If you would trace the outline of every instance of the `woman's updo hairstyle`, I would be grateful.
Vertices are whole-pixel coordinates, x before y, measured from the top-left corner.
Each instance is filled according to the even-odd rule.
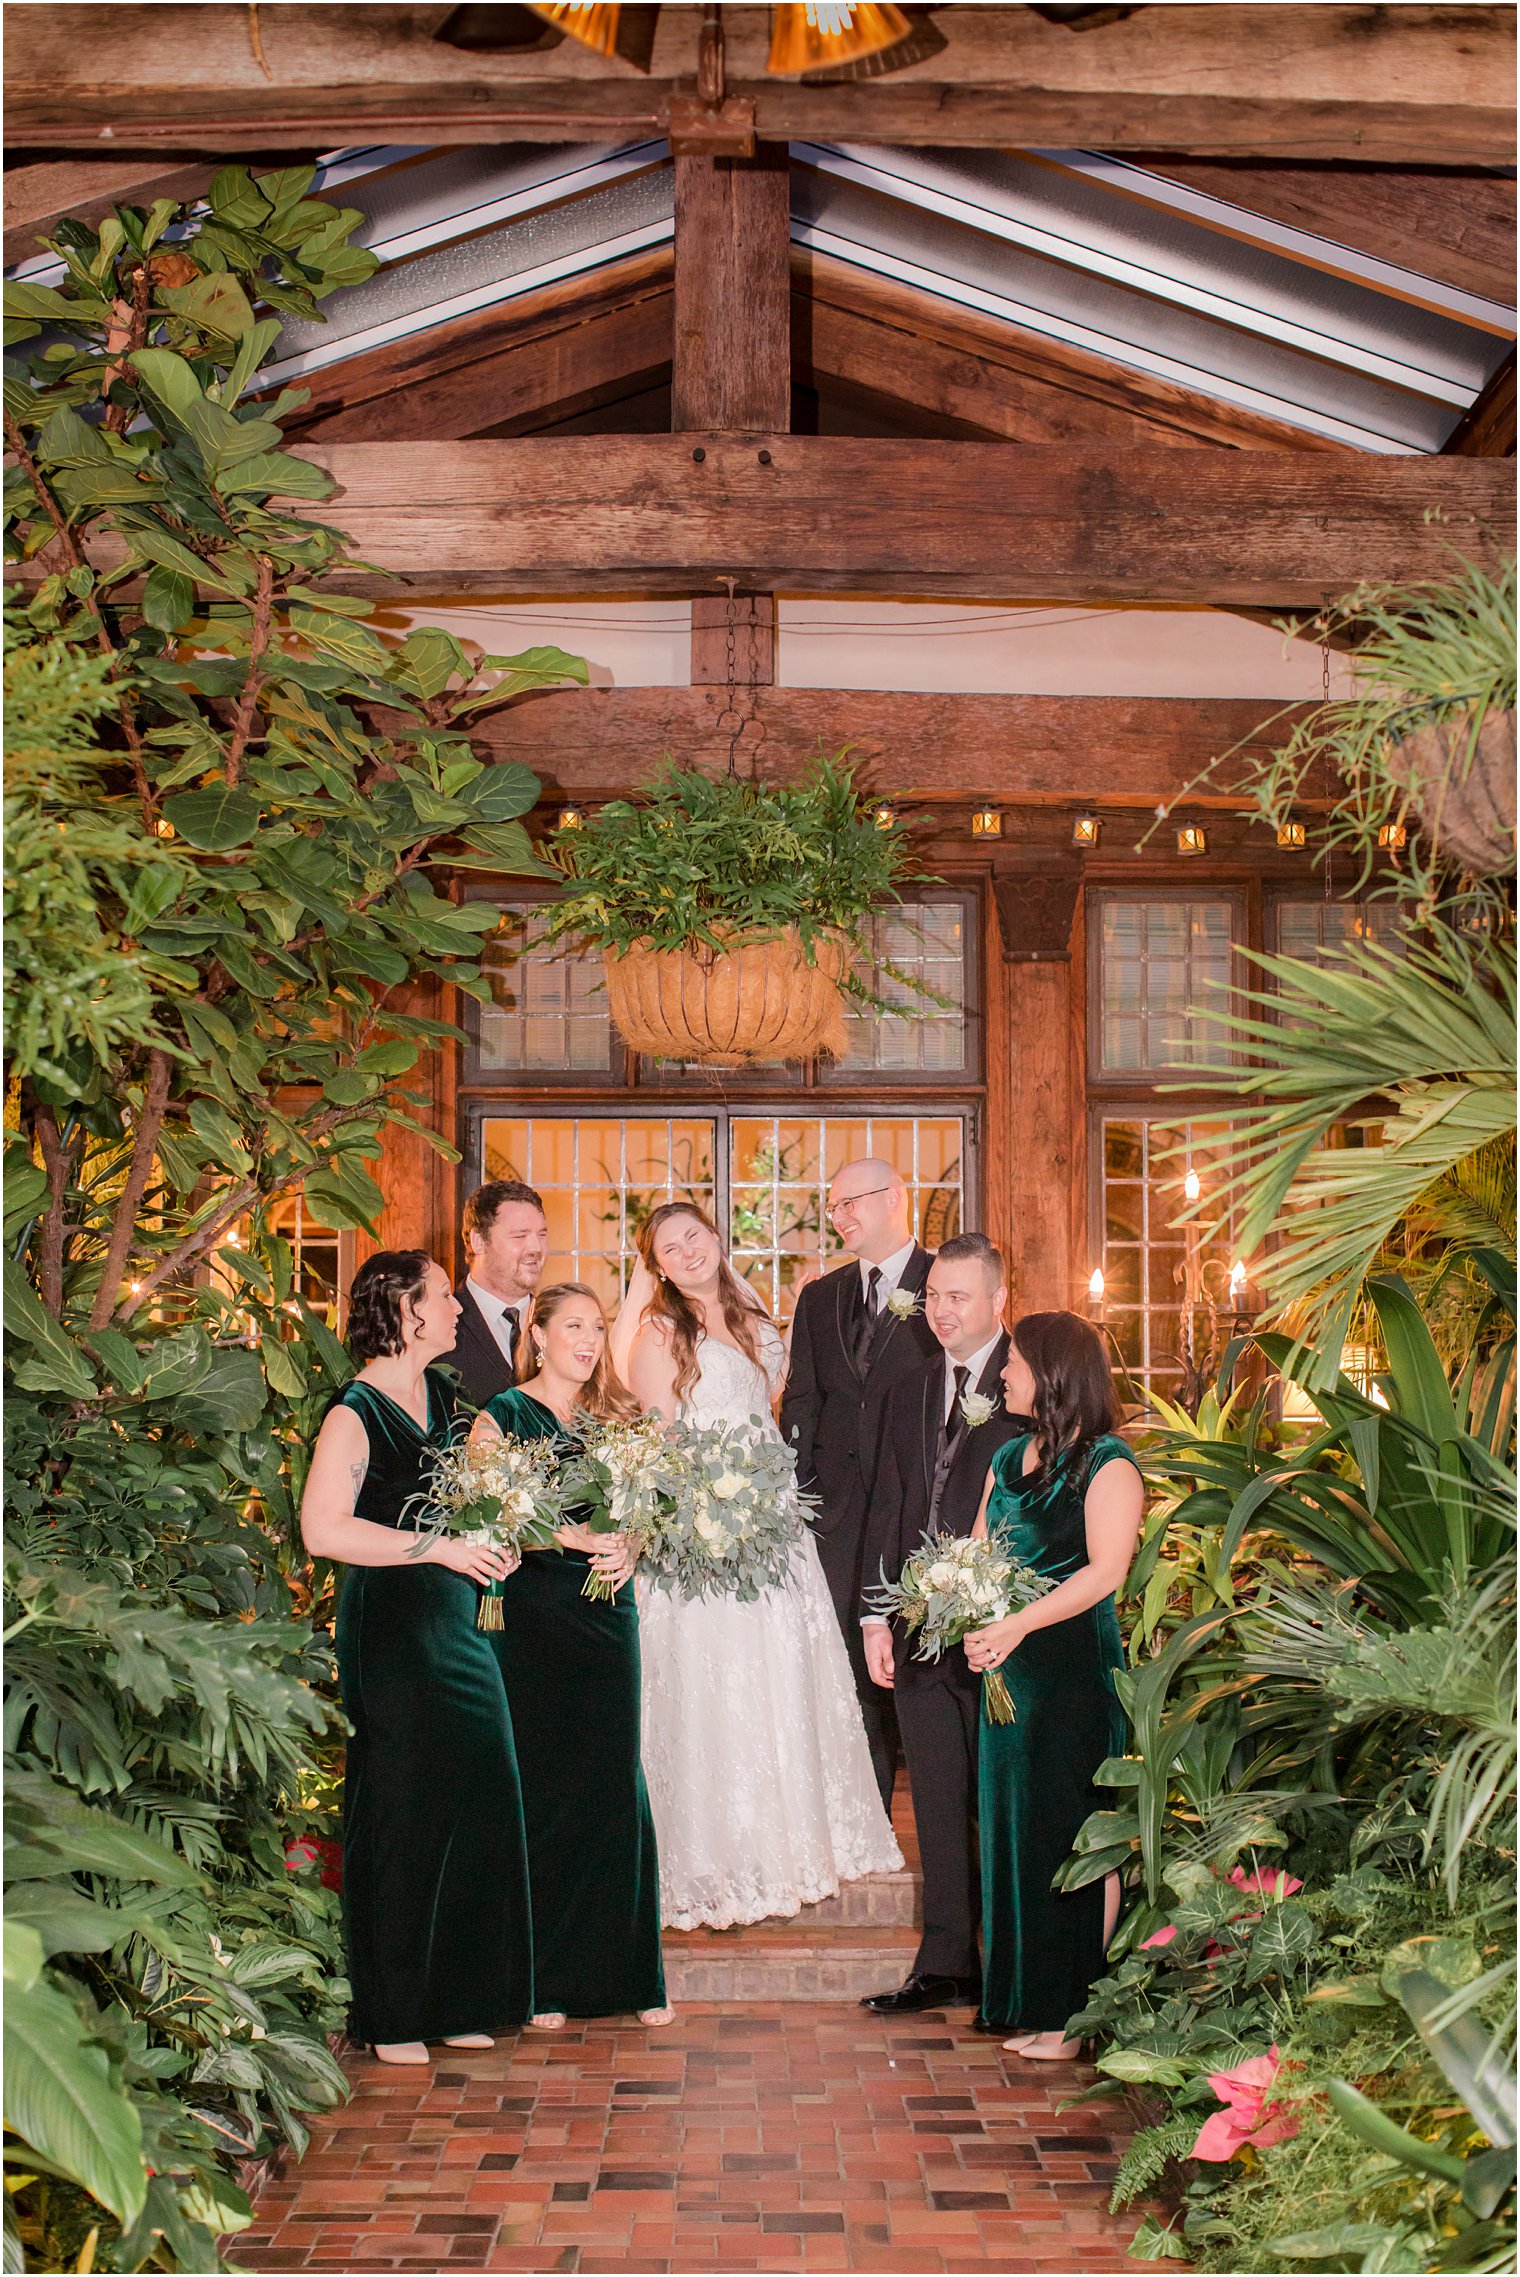
[[[405,1350],[405,1305],[422,1300],[433,1259],[425,1250],[411,1249],[393,1252],[378,1251],[359,1267],[350,1288],[346,1340],[350,1352],[361,1365],[376,1358],[399,1355]]]
[[[1013,1344],[1034,1377],[1033,1429],[1041,1451],[1041,1467],[1047,1472],[1084,1452],[1097,1439],[1116,1430],[1121,1419],[1105,1345],[1094,1325],[1072,1312],[1060,1311],[1025,1315],[1015,1322],[1010,1333]]]

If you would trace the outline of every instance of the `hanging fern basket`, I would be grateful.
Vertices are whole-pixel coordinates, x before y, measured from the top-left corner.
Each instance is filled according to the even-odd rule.
[[[814,961],[809,962],[798,932],[789,930],[777,937],[718,950],[702,946],[658,951],[637,945],[604,956],[606,983],[612,1019],[628,1044],[640,1053],[719,1068],[736,1068],[756,1061],[807,1058],[822,1050],[841,1055],[845,1047],[841,986],[849,955],[840,941],[814,939]]]
[[[1516,865],[1516,716],[1511,709],[1488,709],[1474,740],[1472,715],[1424,725],[1395,744],[1389,757],[1390,772],[1408,789],[1430,836],[1445,857],[1473,876],[1490,877],[1514,872]]]

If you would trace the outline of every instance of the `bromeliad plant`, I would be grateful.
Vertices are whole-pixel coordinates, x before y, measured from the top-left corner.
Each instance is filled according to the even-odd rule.
[[[467,740],[476,713],[586,669],[554,649],[474,663],[448,633],[420,629],[389,645],[364,623],[372,604],[340,593],[347,541],[315,517],[329,478],[282,447],[280,416],[301,398],[255,393],[279,323],[374,266],[350,240],[358,215],[310,197],[309,167],[263,175],[227,168],[197,214],[163,204],[59,229],[60,285],[7,287],[7,558],[25,572],[6,651],[8,1552],[7,1787],[10,1831],[7,2035],[8,2199],[31,2266],[218,2268],[216,2237],[248,2221],[233,2162],[304,2134],[301,2116],[342,2093],[325,2041],[345,2006],[335,1896],[319,1873],[338,1717],[295,1526],[305,1439],[348,1361],[271,1220],[286,1196],[326,1226],[368,1226],[382,1200],[370,1170],[386,1123],[409,1121],[406,1076],[448,1030],[429,1003],[442,980],[482,994],[476,951],[493,915],[444,891],[443,868],[534,869],[521,819],[538,787],[526,767],[480,763]]]

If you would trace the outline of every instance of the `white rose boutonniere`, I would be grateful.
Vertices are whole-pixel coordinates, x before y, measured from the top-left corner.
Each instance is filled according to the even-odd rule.
[[[911,1318],[920,1310],[920,1300],[914,1292],[900,1286],[892,1290],[886,1301],[886,1308],[896,1320],[903,1321]]]
[[[989,1421],[996,1411],[996,1403],[992,1397],[976,1391],[968,1391],[959,1402],[960,1411],[968,1427],[974,1429]]]

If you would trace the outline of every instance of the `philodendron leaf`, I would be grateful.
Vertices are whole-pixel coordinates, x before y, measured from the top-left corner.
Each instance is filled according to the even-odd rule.
[[[245,790],[220,786],[175,794],[164,801],[164,814],[179,834],[193,847],[210,852],[223,852],[251,840],[257,828],[260,814],[258,799]]]
[[[25,2143],[75,2180],[125,2226],[142,2208],[147,2186],[139,2112],[122,2087],[113,2081],[105,2049],[87,2038],[87,2026],[71,2000],[44,1980],[25,1988],[9,1986],[3,2014],[6,2118]]]

